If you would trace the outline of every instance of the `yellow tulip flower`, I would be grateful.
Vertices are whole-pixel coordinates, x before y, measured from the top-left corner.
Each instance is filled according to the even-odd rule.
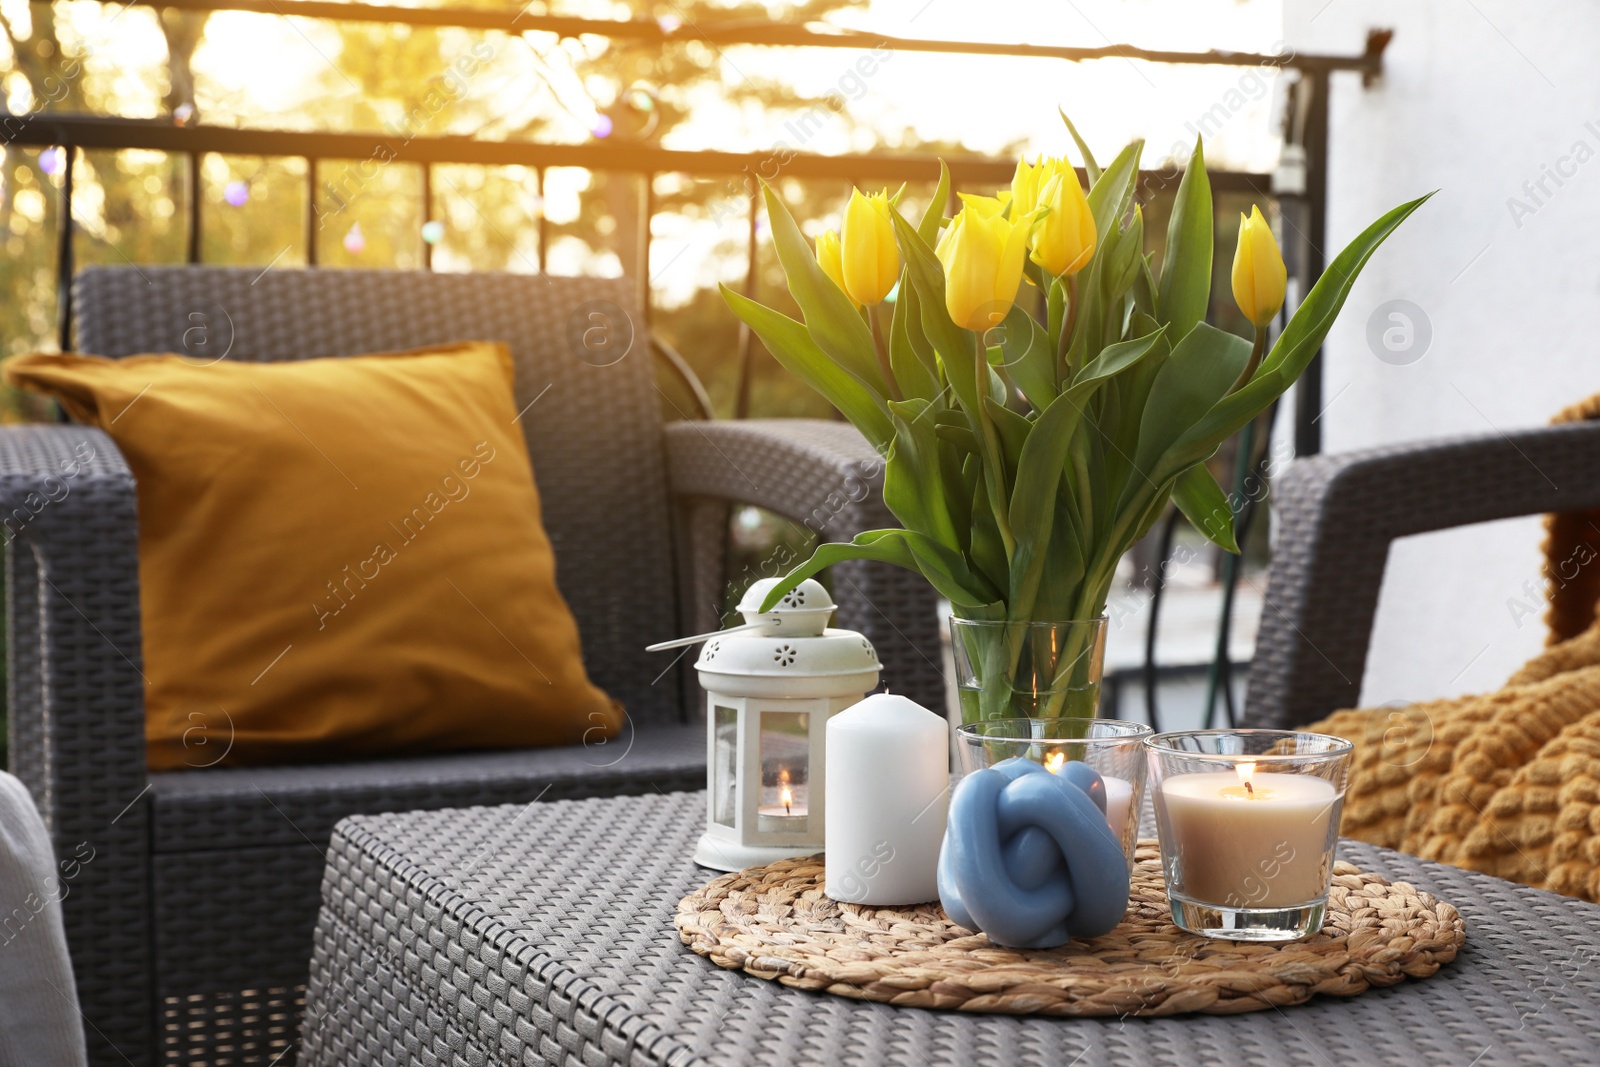
[[[901,268],[886,192],[866,195],[854,189],[845,213],[841,239],[842,287],[857,305],[866,306],[880,304],[898,281]]]
[[[1088,264],[1096,248],[1097,237],[1093,214],[1075,171],[1069,166],[1061,166],[1040,191],[1037,204],[1047,210],[1032,234],[1032,260],[1053,276],[1074,276]]]
[[[1024,157],[1018,161],[1011,186],[1012,217],[1019,219],[1033,213],[1039,203],[1039,192],[1050,176],[1051,165],[1056,161],[1043,157],[1036,163],[1030,165]]]
[[[952,220],[937,245],[936,255],[944,269],[947,312],[957,325],[981,333],[1000,323],[1014,304],[1023,273],[1023,261],[1030,226],[995,214],[986,216],[981,210],[967,205]]]
[[[1010,198],[1009,194],[1003,191],[998,195],[993,197],[976,194],[962,193],[957,194],[964,205],[972,208],[980,214],[986,217],[997,215],[1003,211]]]
[[[1232,270],[1232,288],[1238,307],[1257,329],[1265,328],[1284,303],[1286,284],[1286,268],[1269,226],[1257,207],[1253,205],[1250,216],[1242,216],[1236,252]]]
[[[842,263],[840,238],[835,230],[830,229],[817,236],[815,243],[815,252],[818,263],[823,271],[841,290],[845,289]]]

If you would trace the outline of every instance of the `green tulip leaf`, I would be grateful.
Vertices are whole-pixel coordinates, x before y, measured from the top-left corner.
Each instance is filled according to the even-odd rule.
[[[943,212],[950,196],[951,180],[949,171],[945,161],[940,159],[940,176],[935,192],[918,224],[917,231],[922,240],[930,247],[936,246],[943,218]]]
[[[1014,478],[1024,445],[1034,425],[1028,418],[1010,409],[990,398],[984,398],[985,413],[993,424],[1001,444],[1006,476],[1009,480]]]
[[[920,534],[898,528],[861,532],[851,542],[820,544],[810,558],[783,577],[766,596],[759,610],[770,611],[787,592],[834,563],[850,560],[867,560],[887,563],[920,573],[967,618],[1001,618],[1005,614],[997,592],[986,579],[972,572],[959,554]]]
[[[996,589],[1007,589],[1009,582],[1010,566],[988,491],[987,479],[981,457],[975,455],[968,464],[974,476],[970,508],[971,520],[969,555],[973,565]]]
[[[939,474],[942,484],[944,502],[950,513],[950,520],[958,535],[958,552],[970,557],[972,517],[970,508],[971,492],[964,475],[964,465],[969,456],[965,449],[945,439],[936,424]]]
[[[1058,106],[1058,111],[1081,155],[1084,162],[1084,167],[1090,186],[1099,180],[1101,170],[1091,151],[1064,110]]]
[[[1040,414],[1033,424],[1018,461],[1015,485],[1010,497],[1009,522],[1016,544],[1011,563],[1007,605],[1009,618],[1024,620],[1031,614],[1054,525],[1057,498],[1071,441],[1082,412],[1069,393],[1064,393]]]
[[[1041,571],[1040,586],[1034,605],[1034,617],[1040,619],[1068,619],[1085,617],[1078,604],[1084,573],[1083,537],[1076,525],[1076,511],[1063,486],[1062,495],[1058,500],[1049,548]]]
[[[1006,373],[1036,411],[1045,408],[1058,395],[1056,357],[1046,329],[1042,327],[1019,305],[1014,305],[1002,324],[1002,364]]]
[[[1177,507],[1195,528],[1210,541],[1226,551],[1235,554],[1240,552],[1235,533],[1234,512],[1226,495],[1205,463],[1198,463],[1185,470],[1178,478],[1174,486],[1172,498]]]
[[[1165,338],[1166,326],[1159,326],[1155,330],[1140,337],[1106,346],[1095,359],[1077,373],[1067,393],[1080,407],[1102,383],[1137,364],[1157,348]]]
[[[953,525],[945,498],[937,436],[927,401],[911,400],[889,404],[896,436],[886,462],[883,490],[884,504],[906,528],[923,533],[951,549],[959,548],[960,539]]]
[[[935,433],[941,441],[948,442],[962,452],[975,455],[981,453],[981,447],[977,435],[966,425],[941,424],[935,425]]]
[[[1205,167],[1202,143],[1199,137],[1179,185],[1170,219],[1158,290],[1158,316],[1170,325],[1173,342],[1181,340],[1199,322],[1205,319],[1211,293],[1214,248],[1212,195]]]
[[[1251,345],[1234,335],[1199,322],[1182,340],[1178,341],[1153,382],[1141,421],[1135,463],[1135,470],[1151,476],[1168,451],[1186,432],[1200,423],[1225,395],[1249,360]],[[1159,482],[1166,479],[1152,476],[1150,481]]]
[[[1110,309],[1117,308],[1136,280],[1143,262],[1143,226],[1142,213],[1135,212],[1127,227],[1120,232],[1102,279],[1103,307]],[[1105,337],[1106,344],[1116,341],[1124,316],[1119,313],[1112,313],[1105,325],[1111,335]]]
[[[1151,267],[1152,253],[1142,257],[1138,276],[1135,281],[1132,291],[1135,303],[1136,314],[1152,317],[1157,313],[1159,287]]]
[[[889,344],[891,370],[903,394],[907,397],[935,401],[943,391],[940,385],[934,353],[923,334],[917,293],[914,286],[902,284],[893,308]]]
[[[781,365],[807,383],[843,414],[881,453],[894,439],[894,430],[883,401],[875,397],[853,376],[844,371],[822,351],[803,324],[731,290],[725,285],[720,287],[723,297],[730,307],[760,339]]]
[[[1098,237],[1103,241],[1117,223],[1127,212],[1133,198],[1139,174],[1139,164],[1143,146],[1143,140],[1135,140],[1124,148],[1090,188],[1088,200],[1095,221]]]

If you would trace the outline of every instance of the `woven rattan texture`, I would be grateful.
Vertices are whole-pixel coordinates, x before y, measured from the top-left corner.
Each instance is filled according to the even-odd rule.
[[[1279,529],[1250,679],[1244,719],[1251,725],[1289,727],[1307,724],[1340,709],[1358,706],[1375,611],[1390,544],[1400,537],[1517,516],[1600,508],[1600,424],[1584,423],[1473,438],[1419,443],[1355,453],[1321,455],[1296,461],[1273,494]]]
[[[0,509],[7,547],[7,678],[11,765],[43,812],[58,857],[84,860],[64,888],[63,912],[83,1009],[95,1025],[86,1028],[90,1057],[95,1064],[122,1062],[118,1049],[145,1050],[152,1039],[148,992],[150,949],[149,919],[148,810],[141,800],[146,786],[134,488],[130,472],[110,439],[97,430],[65,426],[30,426],[0,432]]]
[[[324,765],[199,770],[151,774],[155,848],[158,853],[199,852],[278,845],[322,847],[338,820],[348,815],[388,811],[562,799],[703,786],[706,733],[703,724],[626,728],[618,737],[588,746],[464,753]],[[320,879],[320,862],[311,875]]]
[[[1407,881],[1459,907],[1473,934],[1455,962],[1430,979],[1346,998],[1321,997],[1292,1011],[1153,1019],[1057,1019],[906,1009],[795,990],[721,969],[681,944],[674,924],[677,902],[708,877],[688,859],[705,817],[704,794],[639,797],[354,818],[341,824],[330,847],[307,1012],[303,1061],[325,1067],[364,1064],[755,1065],[1004,1064],[1008,1067],[1079,1065],[1329,1065],[1589,1063],[1600,1026],[1600,980],[1591,964],[1600,954],[1600,908],[1365,845],[1341,842],[1341,857],[1389,879]]]
[[[1350,996],[1410,978],[1428,977],[1454,958],[1465,939],[1465,925],[1453,906],[1342,861],[1335,868],[1325,928],[1314,938],[1291,944],[1246,944],[1200,939],[1175,928],[1169,916],[1156,843],[1139,844],[1127,918],[1115,931],[1096,940],[1047,951],[1007,950],[951,922],[937,902],[900,908],[841,905],[825,896],[822,856],[788,860],[719,877],[681,900],[675,922],[685,944],[724,967],[796,988],[914,1007],[1024,1015],[1105,1016],[1160,1016],[1191,1012],[1234,1014],[1300,1004],[1319,994]]]

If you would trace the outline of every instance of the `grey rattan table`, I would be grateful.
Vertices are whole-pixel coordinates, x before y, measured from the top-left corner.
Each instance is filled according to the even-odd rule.
[[[1405,879],[1457,905],[1469,923],[1469,943],[1457,961],[1430,978],[1344,1000],[1324,998],[1297,1008],[1233,1016],[1191,1016],[1147,1020],[1023,1018],[904,1009],[803,992],[719,969],[681,945],[672,921],[678,899],[710,877],[688,859],[704,818],[704,794],[690,793],[355,817],[341,821],[331,843],[304,1027],[303,1062],[331,1067],[353,1064],[767,1065],[771,1064],[1148,1065],[1243,1064],[1342,1067],[1348,1064],[1562,1065],[1600,1063],[1600,907],[1353,842],[1341,843],[1341,856],[1395,879]]]

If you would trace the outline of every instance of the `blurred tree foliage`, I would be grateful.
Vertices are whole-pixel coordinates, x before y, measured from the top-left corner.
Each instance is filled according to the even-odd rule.
[[[711,91],[725,107],[763,115],[763,127],[786,131],[759,152],[801,218],[825,218],[843,208],[845,183],[803,183],[781,176],[787,151],[814,151],[817,132],[855,144],[960,152],[959,146],[919,143],[909,131],[864,131],[840,96],[807,95],[700,40],[661,47],[642,42],[286,19],[265,15],[184,13],[66,1],[0,4],[10,69],[3,77],[5,110],[167,117],[181,123],[383,132],[396,155],[317,163],[315,236],[319,264],[420,268],[424,256],[421,170],[404,162],[407,139],[464,133],[487,139],[565,141],[601,136],[638,145],[670,144]],[[639,176],[551,169],[542,190],[532,167],[435,167],[432,217],[444,225],[433,253],[436,269],[534,271],[540,262],[539,215],[547,220],[546,264],[553,273],[626,273],[638,260],[642,190]],[[721,416],[734,413],[742,328],[720,301],[715,281],[744,286],[749,201],[744,175],[657,175],[652,253],[653,326],[658,336],[682,353],[707,386]],[[181,263],[186,250],[187,162],[160,152],[83,152],[75,169],[76,263]],[[0,355],[55,346],[55,245],[60,154],[6,145],[0,168]],[[290,266],[306,263],[307,178],[303,159],[207,156],[201,162],[202,256],[206,262]],[[719,0],[632,0],[608,13],[686,23],[737,21],[811,23],[864,0],[805,0],[781,6]],[[281,48],[313,59],[297,94],[218,75],[219,50],[234,47],[244,19],[269,30],[292,24],[296,35]],[[748,413],[755,415],[827,415],[827,405],[781,368],[755,343]],[[111,62],[112,41],[134,33],[165,44],[165,60],[141,71]],[[782,272],[763,240],[755,283],[763,301],[784,303]],[[0,411],[11,420],[40,414],[31,400],[8,394]],[[847,72],[855,55],[828,52],[818,61]],[[478,6],[520,10],[507,0],[479,0]]]

